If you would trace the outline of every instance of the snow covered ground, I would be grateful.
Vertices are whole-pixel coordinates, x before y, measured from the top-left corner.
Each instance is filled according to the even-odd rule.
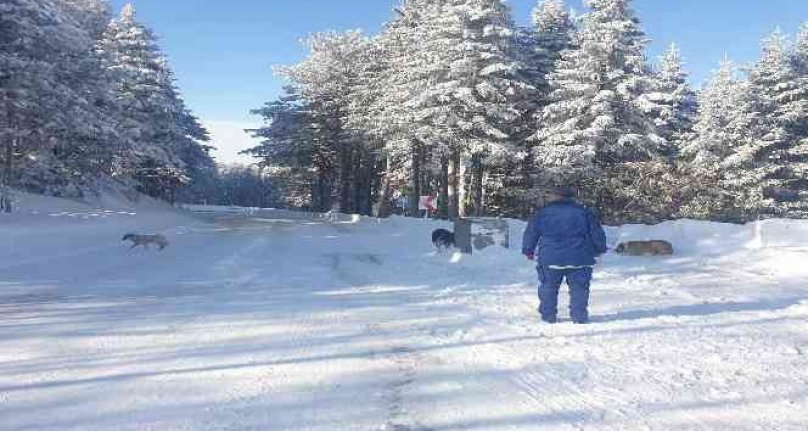
[[[379,430],[402,431],[457,430],[806,430],[808,422],[808,222],[771,221],[741,227],[688,221],[610,229],[610,239],[672,239],[680,253],[670,258],[630,258],[608,255],[599,266],[593,290],[591,326],[541,325],[535,315],[535,272],[516,250],[490,249],[470,257],[434,254],[428,239],[430,231],[443,223],[395,218],[388,220],[287,217],[280,211],[276,219],[194,218],[153,202],[131,205],[115,199],[90,205],[24,195],[19,213],[0,218],[0,430]],[[165,251],[130,249],[119,240],[127,232],[163,232],[172,243]],[[512,222],[513,237],[521,236],[521,224]]]

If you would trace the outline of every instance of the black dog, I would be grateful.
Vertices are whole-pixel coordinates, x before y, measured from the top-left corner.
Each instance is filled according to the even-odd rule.
[[[455,237],[454,233],[449,231],[445,229],[435,229],[432,234],[432,243],[440,250],[447,249],[455,246]]]

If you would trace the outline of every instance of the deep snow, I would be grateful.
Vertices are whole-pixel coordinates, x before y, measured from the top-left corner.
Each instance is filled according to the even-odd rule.
[[[489,249],[472,257],[433,253],[428,234],[442,222],[396,218],[385,220],[303,216],[277,210],[267,219],[244,218],[237,215],[191,217],[149,200],[133,206],[118,198],[88,204],[24,195],[19,213],[0,218],[0,430],[645,430],[805,430],[808,415],[808,222],[769,221],[743,226],[684,221],[609,229],[610,239],[672,239],[679,253],[671,258],[628,258],[608,254],[598,267],[592,300],[593,325],[541,325],[535,314],[535,271],[517,250]],[[165,251],[130,249],[119,240],[127,231],[165,233],[173,243]],[[524,224],[513,221],[511,240],[517,242]]]

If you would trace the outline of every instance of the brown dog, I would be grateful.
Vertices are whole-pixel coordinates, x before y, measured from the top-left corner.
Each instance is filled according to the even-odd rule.
[[[619,244],[615,249],[615,252],[633,256],[653,256],[672,255],[674,252],[673,246],[670,242],[659,240],[654,240],[650,241],[631,241]]]

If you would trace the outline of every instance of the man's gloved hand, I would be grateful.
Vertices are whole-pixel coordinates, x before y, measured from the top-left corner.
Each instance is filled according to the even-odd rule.
[[[533,261],[535,259],[535,255],[534,252],[526,252],[525,255],[526,256],[528,260]]]

